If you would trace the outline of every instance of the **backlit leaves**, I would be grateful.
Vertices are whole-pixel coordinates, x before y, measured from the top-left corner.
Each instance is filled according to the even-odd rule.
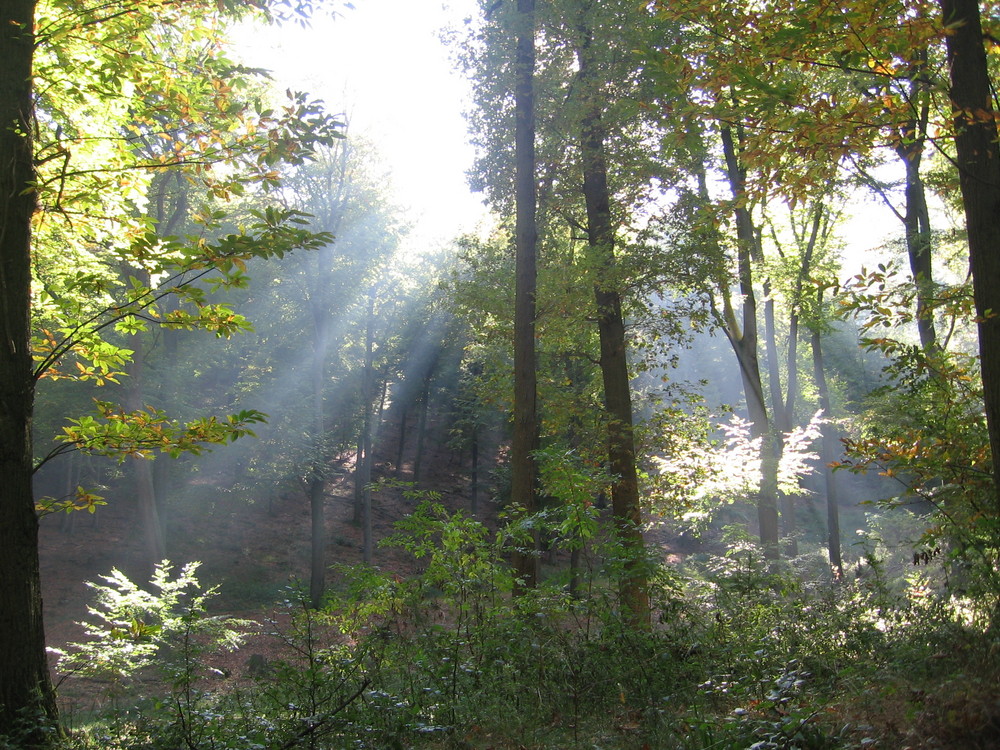
[[[224,417],[204,417],[185,423],[180,423],[169,418],[163,411],[150,406],[137,410],[128,411],[110,402],[96,400],[96,414],[69,420],[59,440],[85,452],[114,457],[121,462],[130,456],[149,458],[160,452],[176,458],[183,453],[201,454],[207,445],[229,443],[246,436],[255,437],[252,426],[266,421],[267,415],[255,410],[247,410]]]

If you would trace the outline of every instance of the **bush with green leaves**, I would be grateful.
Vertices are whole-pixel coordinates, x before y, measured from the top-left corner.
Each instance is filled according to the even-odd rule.
[[[60,671],[109,681],[120,687],[148,668],[156,667],[173,686],[186,687],[196,678],[201,658],[210,651],[236,649],[244,639],[246,629],[253,624],[249,621],[207,614],[206,604],[217,592],[217,586],[203,590],[196,576],[200,562],[188,563],[172,578],[173,566],[166,559],[156,566],[147,588],[141,588],[116,568],[102,578],[104,583],[87,583],[95,593],[95,603],[87,609],[93,620],[82,623],[87,639],[81,642],[71,643],[67,652],[57,652]]]
[[[422,569],[407,578],[364,565],[337,568],[339,583],[320,610],[310,607],[306,594],[293,586],[267,631],[280,642],[277,656],[212,691],[194,691],[193,679],[212,640],[197,623],[208,615],[190,592],[194,570],[172,577],[168,568],[154,577],[156,596],[138,589],[117,573],[99,587],[103,627],[91,626],[98,638],[88,653],[97,661],[102,651],[115,655],[117,674],[146,670],[152,658],[176,665],[164,694],[116,704],[113,714],[87,736],[76,737],[77,747],[173,749],[177,747],[227,749],[528,746],[533,747],[642,747],[836,750],[871,746],[880,732],[896,741],[890,729],[870,726],[875,700],[949,736],[965,730],[949,717],[955,703],[938,698],[941,708],[925,707],[905,697],[932,693],[936,684],[954,684],[966,673],[985,694],[979,713],[989,719],[990,676],[998,672],[987,641],[940,598],[899,591],[879,576],[838,582],[803,578],[804,567],[772,565],[743,531],[729,538],[726,554],[690,557],[682,573],[659,568],[651,578],[659,616],[651,628],[635,628],[616,613],[615,546],[596,533],[587,543],[588,554],[604,557],[581,569],[588,578],[575,596],[556,575],[532,590],[515,592],[513,571],[505,557],[511,536],[424,498],[387,542],[410,552]],[[976,653],[980,665],[972,670],[955,644]]]

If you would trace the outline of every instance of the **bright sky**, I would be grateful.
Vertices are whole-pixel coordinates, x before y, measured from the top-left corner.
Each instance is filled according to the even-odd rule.
[[[408,218],[417,224],[405,250],[416,253],[474,229],[485,212],[481,197],[470,193],[464,176],[473,159],[463,116],[469,86],[449,59],[451,53],[441,40],[442,27],[463,27],[464,19],[478,14],[477,0],[353,0],[355,9],[345,9],[335,18],[318,14],[308,29],[293,25],[259,29],[240,42],[248,64],[271,69],[279,86],[302,90],[324,100],[332,112],[346,112],[350,119],[350,132],[375,143],[391,176],[398,203],[410,210]],[[884,257],[880,245],[900,231],[896,221],[877,201],[859,200],[852,207],[853,216],[841,232],[847,241],[846,271],[853,274],[862,263],[873,265]]]
[[[354,0],[355,10],[346,9],[336,18],[316,17],[308,29],[290,26],[264,29],[252,35],[246,45],[246,63],[271,70],[280,86],[305,91],[324,100],[331,112],[346,112],[350,119],[350,132],[364,137],[375,144],[391,174],[398,202],[412,210],[408,217],[418,225],[410,242],[434,245],[473,228],[484,212],[480,196],[471,194],[464,179],[473,157],[462,115],[469,87],[449,60],[449,51],[440,40],[440,31],[445,25],[462,26],[463,19],[477,13],[476,0]]]

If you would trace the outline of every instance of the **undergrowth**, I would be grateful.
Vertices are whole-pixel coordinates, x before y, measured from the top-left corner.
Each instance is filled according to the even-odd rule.
[[[918,578],[893,582],[873,552],[864,577],[841,581],[803,577],[809,561],[769,567],[747,539],[729,539],[727,554],[693,558],[682,568],[657,570],[651,585],[657,616],[649,629],[629,628],[616,610],[614,570],[600,561],[615,558],[613,540],[590,538],[575,595],[554,582],[515,596],[513,574],[505,559],[506,537],[493,535],[479,522],[424,501],[389,541],[417,557],[423,570],[407,580],[369,566],[338,567],[339,586],[319,611],[293,586],[263,629],[280,643],[281,659],[258,663],[247,676],[212,677],[205,658],[213,647],[235,647],[249,624],[209,616],[191,567],[173,581],[162,568],[147,591],[115,573],[99,588],[88,639],[62,657],[73,677],[93,679],[114,699],[92,715],[75,717],[66,745],[72,748],[254,749],[329,748],[667,748],[690,749],[989,748],[1000,742],[997,642],[969,611]]]

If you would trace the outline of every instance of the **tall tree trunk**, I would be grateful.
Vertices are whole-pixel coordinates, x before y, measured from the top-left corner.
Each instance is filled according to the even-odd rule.
[[[153,473],[154,464],[152,459],[140,457],[132,457],[129,461],[133,470],[134,487],[140,526],[145,539],[147,572],[151,574],[156,565],[166,558],[165,537],[160,516]],[[144,408],[146,377],[146,351],[143,333],[136,333],[130,337],[130,343],[133,350],[132,360],[128,367],[128,385],[126,404],[129,411],[138,411]],[[124,277],[135,276],[143,285],[148,287],[150,283],[149,274],[137,269],[130,269],[126,267],[121,270]]]
[[[408,416],[408,410],[406,402],[401,402],[400,408],[399,432],[398,437],[396,458],[395,475],[396,479],[401,479],[406,437],[406,432]]]
[[[782,389],[776,327],[774,298],[770,279],[766,278],[763,285],[763,292],[765,299],[764,313],[765,325],[765,352],[767,360],[769,392],[774,425],[779,432],[788,432],[791,428],[791,415],[786,412]]]
[[[320,608],[325,590],[326,562],[326,546],[325,507],[328,452],[327,447],[325,408],[325,397],[329,343],[329,326],[328,309],[324,303],[326,276],[323,272],[329,268],[332,248],[323,248],[317,252],[317,276],[310,292],[309,306],[312,318],[313,345],[312,378],[312,440],[313,450],[307,488],[310,506],[311,530],[310,601],[312,607]]]
[[[535,130],[534,79],[535,63],[535,0],[517,0],[517,15],[515,71],[515,159],[516,163],[515,190],[515,253],[514,378],[513,429],[511,448],[511,502],[530,515],[537,511],[536,484],[537,469],[534,454],[538,442],[537,387],[535,336],[537,257]],[[522,587],[533,588],[538,582],[538,561],[535,548],[516,550],[513,560],[516,574]],[[530,547],[537,547],[537,533],[533,543]]]
[[[827,536],[829,561],[835,576],[839,581],[843,576],[839,519],[839,503],[836,487],[836,478],[830,465],[836,460],[837,437],[834,425],[828,421],[832,418],[832,412],[828,386],[825,374],[820,331],[818,325],[813,328],[811,335],[811,343],[814,377],[819,397],[819,404],[825,420],[821,427],[821,458],[825,487],[827,511]],[[822,289],[818,294],[819,309],[822,305]]]
[[[950,30],[946,40],[951,77],[950,95],[955,114],[957,163],[965,213],[975,301],[978,318],[979,344],[985,408],[993,460],[993,474],[997,492],[996,507],[1000,513],[1000,473],[997,469],[1000,452],[1000,148],[980,15],[978,0],[941,0],[943,20]]]
[[[372,564],[373,556],[373,539],[371,493],[370,487],[372,470],[372,426],[374,402],[373,387],[374,383],[373,364],[374,332],[374,312],[376,291],[373,286],[369,291],[366,332],[366,342],[362,392],[363,406],[363,416],[359,458],[360,465],[356,465],[356,488],[360,491],[363,526],[363,559],[366,564]]]
[[[156,564],[166,559],[166,549],[165,538],[157,502],[153,473],[154,465],[151,460],[134,456],[130,461],[134,472],[135,489],[140,521],[145,539],[147,572],[151,572]]]
[[[356,454],[354,472],[354,492],[352,524],[360,524],[363,520],[363,510],[364,500],[363,498],[362,469],[365,459],[365,452],[363,432],[359,432],[356,441]]]
[[[479,427],[477,423],[472,428],[470,452],[471,452],[470,489],[470,515],[474,518],[478,516],[479,510],[478,504],[479,482]]]
[[[929,121],[930,103],[927,74],[925,69],[927,54],[926,49],[915,55],[918,68],[911,79],[908,97],[913,115],[901,128],[899,145],[895,149],[905,168],[905,212],[902,218],[908,258],[916,289],[916,321],[922,349],[929,352],[936,348],[936,332],[930,304],[934,291],[930,219],[925,187],[920,170]]]
[[[427,419],[429,407],[430,387],[432,372],[429,370],[424,381],[418,403],[419,408],[418,417],[416,443],[416,450],[414,459],[412,479],[416,486],[420,481],[425,445],[427,428]]]
[[[777,476],[778,462],[773,446],[773,436],[763,389],[758,359],[757,306],[752,273],[752,254],[757,238],[749,211],[742,203],[745,198],[745,178],[739,163],[732,132],[725,126],[721,131],[727,174],[732,194],[736,201],[737,261],[740,289],[743,301],[743,324],[741,330],[726,332],[737,356],[750,420],[752,437],[761,440],[761,454],[762,475],[757,502],[760,541],[767,559],[777,559],[780,555],[777,498]],[[735,323],[731,312],[726,318]]]
[[[932,351],[936,346],[936,330],[930,305],[934,290],[932,270],[932,255],[929,212],[926,200],[926,193],[920,171],[920,156],[915,145],[909,148],[899,147],[906,171],[905,207],[904,222],[908,258],[916,289],[916,323],[922,348],[926,351]]]
[[[311,541],[310,550],[310,585],[309,594],[311,607],[315,609],[320,608],[325,590],[325,579],[326,567],[325,563],[326,547],[325,516],[325,479],[322,470],[319,466],[314,466],[310,472],[307,490],[310,507],[310,537]]]
[[[620,586],[620,597],[623,614],[635,625],[647,625],[650,617],[644,542],[641,529],[642,520],[636,466],[630,381],[628,371],[626,338],[615,253],[615,232],[612,219],[605,150],[606,135],[602,117],[603,100],[597,85],[591,33],[584,20],[578,57],[584,101],[580,137],[584,197],[586,203],[588,243],[595,276],[595,294],[600,344],[600,360],[608,425],[608,447],[609,469],[614,478],[612,486],[612,508],[617,534],[626,558]]]
[[[31,130],[34,1],[30,0],[9,0],[0,6],[0,141],[0,357],[0,487],[0,528],[4,529],[0,551],[0,733],[16,732],[19,717],[35,717],[39,711],[55,726],[58,716],[46,658],[38,554],[38,526],[32,490],[32,420],[34,381],[29,345],[30,317],[30,221],[35,208],[35,193],[28,189],[34,178]],[[44,733],[36,728],[24,744],[45,743]]]
[[[775,307],[769,278],[764,282],[765,308],[765,348],[768,370],[769,389],[773,419],[773,427],[772,448],[775,461],[779,463],[784,449],[784,435],[791,430],[791,415],[786,409],[782,393],[775,316]],[[780,502],[781,534],[785,541],[785,554],[790,557],[798,555],[796,533],[797,535],[795,496],[776,489],[776,497]],[[791,388],[795,362],[790,356],[787,362],[791,369],[788,374],[788,384]],[[790,332],[789,341],[790,349],[792,341]]]
[[[801,255],[800,264],[791,297],[788,314],[788,332],[785,364],[786,382],[784,398],[780,386],[780,372],[774,304],[769,278],[764,282],[765,304],[765,331],[774,439],[776,461],[780,462],[785,446],[786,435],[792,430],[799,387],[797,350],[798,346],[799,315],[802,303],[803,284],[810,271],[812,259],[823,222],[823,204],[818,202],[812,212],[811,225],[808,236],[797,231],[793,220],[792,225],[797,247]],[[778,491],[781,507],[781,531],[786,543],[785,554],[791,557],[798,555],[795,494]],[[776,236],[775,244],[781,257],[785,257]]]

